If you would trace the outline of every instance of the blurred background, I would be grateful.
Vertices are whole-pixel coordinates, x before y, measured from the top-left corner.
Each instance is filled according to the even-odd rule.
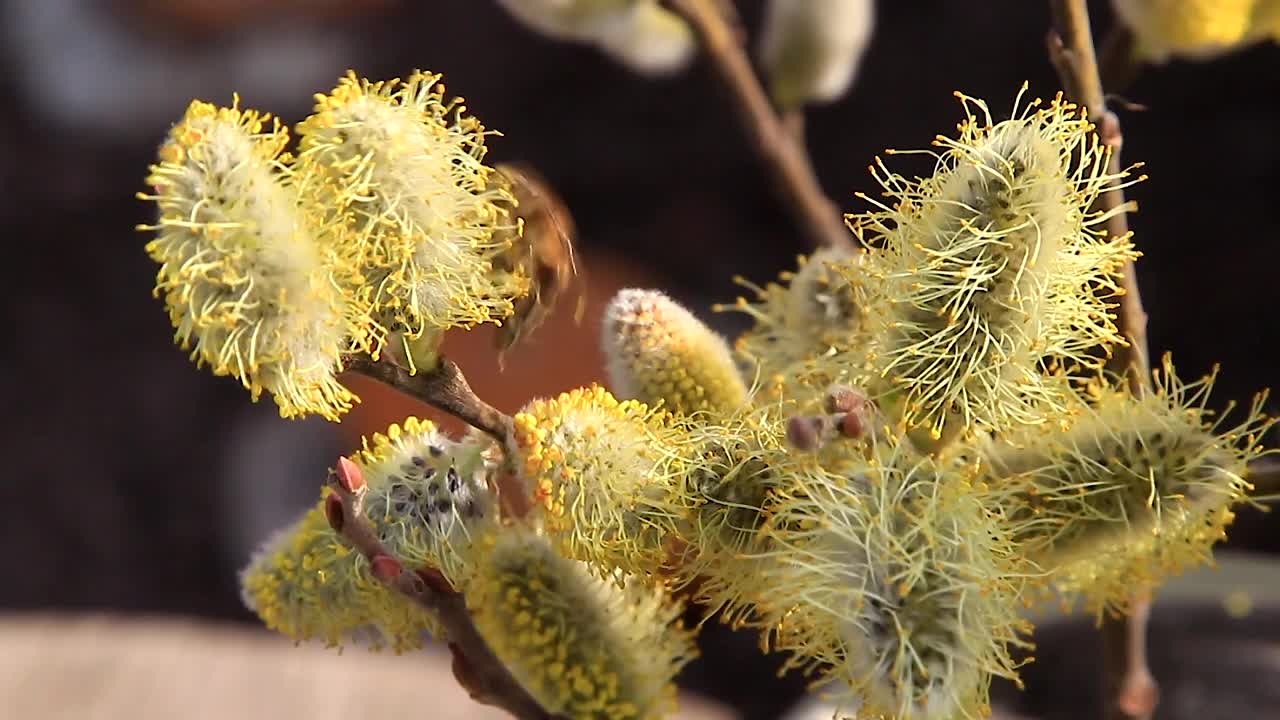
[[[151,207],[135,198],[159,140],[194,97],[224,104],[238,91],[246,104],[298,122],[349,67],[369,78],[399,77],[418,67],[440,73],[485,124],[503,133],[491,141],[490,161],[527,161],[561,192],[579,227],[587,312],[580,328],[564,310],[499,370],[488,330],[450,338],[448,346],[480,395],[507,412],[529,399],[604,378],[597,338],[600,309],[621,286],[663,287],[729,335],[744,327],[739,317],[710,313],[710,305],[741,294],[732,276],[767,282],[807,249],[705,62],[661,79],[635,75],[590,47],[555,42],[527,30],[490,0],[0,0],[0,318],[9,349],[0,356],[0,394],[5,404],[0,545],[6,551],[0,591],[0,668],[0,706],[22,672],[54,687],[66,681],[48,654],[58,612],[202,621],[232,633],[257,627],[238,599],[236,573],[259,542],[313,501],[326,469],[362,435],[427,409],[389,391],[352,380],[365,401],[342,423],[280,420],[269,401],[254,405],[234,382],[197,371],[171,342],[171,327],[151,292],[155,269],[134,226],[151,219]],[[1224,365],[1214,402],[1246,401],[1278,378],[1268,339],[1276,334],[1277,270],[1280,266],[1280,48],[1263,44],[1208,63],[1174,63],[1146,70],[1123,96],[1146,109],[1121,109],[1126,160],[1144,162],[1151,179],[1129,191],[1141,209],[1133,218],[1153,356],[1171,350],[1185,378]],[[1052,95],[1058,84],[1044,53],[1047,3],[1024,0],[879,2],[872,41],[849,94],[808,113],[807,141],[823,186],[845,211],[864,210],[852,193],[875,190],[865,168],[883,148],[922,148],[962,118],[953,90],[987,99],[998,114],[1027,80],[1034,94]],[[1258,666],[1280,678],[1280,625],[1263,597],[1248,617],[1229,614],[1215,600],[1230,584],[1213,575],[1193,606],[1156,611],[1152,658],[1168,700],[1159,717],[1239,717],[1206,700],[1229,687],[1267,693]],[[709,625],[701,658],[685,673],[684,684],[742,717],[777,718],[803,690],[803,678],[774,678],[778,659],[758,656],[754,638]],[[1097,699],[1097,642],[1091,633],[1047,629],[1024,696],[1007,695],[1007,706],[1031,718],[1075,717]],[[1277,519],[1246,509],[1226,544],[1259,562],[1232,583],[1257,582],[1280,548]],[[737,3],[750,33],[760,27],[761,1]],[[45,667],[9,652],[27,645],[45,647]],[[1093,5],[1099,34],[1112,22],[1107,4]],[[266,705],[245,717],[269,717]]]

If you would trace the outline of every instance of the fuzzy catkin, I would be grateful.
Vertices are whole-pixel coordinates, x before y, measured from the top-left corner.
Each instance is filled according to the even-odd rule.
[[[756,297],[753,303],[742,297],[732,306],[717,306],[717,310],[734,310],[751,315],[754,325],[734,342],[734,349],[743,360],[758,387],[758,400],[782,399],[804,405],[813,403],[832,383],[855,383],[855,374],[865,363],[863,329],[866,310],[862,266],[866,255],[855,250],[842,248],[822,248],[807,257],[800,258],[798,270],[780,273],[779,281],[758,287],[739,278],[739,283],[753,290]]]
[[[317,95],[315,112],[297,127],[301,145],[294,164],[308,209],[343,272],[338,283],[364,318],[356,344],[376,355],[392,334],[402,333],[412,340],[451,328],[499,321],[513,313],[513,301],[529,290],[529,278],[493,269],[494,260],[512,244],[511,195],[489,180],[493,170],[484,165],[486,129],[465,111],[462,99],[445,100],[441,76],[416,72],[403,81],[369,82],[349,73],[328,95]]]
[[[488,440],[475,436],[458,443],[445,436],[430,422],[411,418],[365,440],[363,449],[352,458],[365,480],[363,515],[386,550],[411,570],[424,567],[437,570],[454,586],[459,588],[472,571],[470,560],[473,540],[497,523],[495,497],[487,479],[495,466]],[[296,523],[267,542],[240,576],[244,601],[269,627],[299,641],[319,639],[332,646],[359,639],[377,648],[387,644],[398,651],[420,646],[423,632],[439,637],[439,619],[413,601],[382,585],[372,574],[367,559],[348,546],[329,525],[322,501]]]
[[[240,575],[241,593],[245,606],[259,616],[266,627],[299,642],[317,640],[329,647],[340,647],[347,643],[361,642],[376,650],[389,646],[397,652],[421,647],[424,633],[439,635],[439,619],[376,579],[364,557],[346,545],[329,526],[322,500],[293,524],[279,531],[260,548]]]
[[[724,340],[683,307],[661,292],[651,290],[625,289],[618,293],[606,308],[602,336],[611,386],[616,396],[623,399],[633,399],[677,413],[688,414],[703,412],[719,415],[729,412],[747,403],[747,390]]]
[[[1107,151],[1080,110],[1059,97],[1044,105],[1038,100],[1023,104],[1020,96],[1011,119],[994,125],[984,103],[961,95],[967,114],[956,139],[939,137],[934,176],[912,181],[891,173],[880,163],[874,173],[895,205],[850,219],[857,234],[874,247],[865,264],[868,290],[868,375],[866,384],[926,442],[943,443],[972,428],[999,428],[1041,422],[1061,401],[1057,382],[1046,371],[1046,363],[1075,367],[1097,367],[1099,349],[1124,343],[1112,320],[1118,269],[1134,254],[1128,238],[1110,238],[1099,226],[1110,214],[1091,211],[1093,201],[1112,177],[1106,173]]]
[[[496,498],[488,480],[498,466],[491,443],[477,433],[460,442],[446,437],[431,422],[411,418],[365,440],[363,450],[354,457],[368,485],[364,506],[366,516],[377,526],[381,540],[396,557],[410,565],[436,568],[450,581],[456,583],[466,574],[464,557],[475,535],[497,522]]]
[[[479,632],[523,687],[551,714],[563,717],[638,720],[661,717],[675,708],[673,677],[696,654],[691,635],[679,625],[680,606],[666,597],[661,588],[646,584],[639,578],[620,575],[610,579],[599,578],[582,563],[559,555],[545,536],[518,524],[486,537],[477,548],[476,571],[468,583],[467,600]]]
[[[689,64],[696,46],[692,31],[682,19],[655,0],[498,0],[512,15],[529,27],[552,38],[593,45],[637,73],[654,76],[668,74],[684,68]]]
[[[906,720],[981,716],[988,712],[987,691],[991,676],[1017,677],[1009,648],[1023,643],[1019,636],[1028,628],[1016,613],[1020,587],[1008,538],[972,494],[967,470],[915,456],[898,437],[893,444],[876,445],[869,456],[853,452],[828,457],[799,478],[795,490],[775,502],[768,531],[773,547],[758,556],[762,589],[755,607],[772,647],[792,654],[787,666],[821,670],[822,691],[866,716]]]
[[[665,561],[664,539],[670,524],[669,496],[683,470],[684,430],[668,414],[656,412],[636,401],[619,401],[598,385],[531,402],[515,416],[509,458],[537,505],[550,538],[564,554],[604,567],[639,574],[656,571]]]
[[[1249,462],[1260,454],[1259,438],[1273,422],[1261,415],[1261,396],[1244,419],[1228,428],[1206,408],[1212,377],[1188,384],[1178,380],[1167,358],[1155,390],[1135,398],[1119,383],[1095,383],[1088,403],[1075,408],[1076,420],[1067,428],[1030,428],[980,446],[985,483],[995,495],[989,501],[1004,508],[1006,524],[1023,557],[1048,574],[1044,578],[1062,590],[1083,596],[1090,610],[1126,608],[1135,581],[1154,586],[1172,574],[1205,562],[1233,518],[1232,507],[1245,500],[1249,486],[1244,477]]]
[[[345,303],[330,281],[332,270],[299,206],[296,190],[281,164],[281,155],[289,133],[270,116],[239,107],[239,98],[229,109],[194,100],[170,133],[147,180],[155,192],[140,196],[157,204],[160,216],[154,225],[139,226],[157,234],[145,249],[159,265],[155,293],[162,294],[179,343],[189,349],[198,365],[209,365],[215,375],[235,376],[256,400],[264,390],[274,398],[283,417],[297,417],[313,413],[336,421],[356,399],[336,378],[349,330]]]
[[[1162,64],[1173,57],[1208,59],[1240,47],[1258,37],[1252,30],[1258,7],[1265,4],[1259,0],[1111,0],[1117,16],[1134,33],[1134,52],[1139,59]]]
[[[829,102],[839,99],[853,82],[863,55],[870,41],[874,25],[874,2],[870,0],[770,0],[760,41],[760,56],[768,75],[771,95],[782,108],[794,108],[809,102]]]

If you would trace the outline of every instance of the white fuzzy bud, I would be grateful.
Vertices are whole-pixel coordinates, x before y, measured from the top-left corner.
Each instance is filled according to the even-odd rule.
[[[760,47],[761,57],[769,76],[772,96],[782,107],[794,107],[809,102],[831,102],[841,97],[851,85],[871,37],[874,21],[874,4],[869,0],[772,0],[769,4]]]

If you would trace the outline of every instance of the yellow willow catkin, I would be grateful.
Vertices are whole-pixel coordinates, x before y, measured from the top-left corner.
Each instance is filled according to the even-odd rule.
[[[696,424],[688,428],[687,472],[670,497],[678,519],[671,532],[681,550],[671,573],[674,584],[693,586],[695,599],[710,609],[709,618],[718,611],[722,621],[739,626],[754,617],[753,608],[770,589],[760,582],[760,554],[774,547],[764,529],[777,495],[794,493],[805,473],[811,471],[815,461],[811,454],[797,453],[787,445],[783,414],[777,405],[762,405],[722,418]]]
[[[412,570],[428,567],[439,571],[451,583],[458,587],[472,570],[468,565],[473,538],[496,523],[495,497],[487,479],[496,466],[490,441],[475,436],[458,443],[444,436],[431,422],[411,418],[365,440],[364,447],[352,460],[367,484],[363,501],[363,515],[386,550]],[[299,641],[318,639],[333,647],[345,641],[367,641],[376,648],[388,643],[398,651],[421,645],[423,631],[439,637],[440,625],[435,615],[374,579],[366,559],[348,546],[329,525],[322,501],[299,521],[270,540],[240,576],[245,604],[259,615],[267,626]]]
[[[1113,323],[1113,298],[1120,293],[1115,274],[1134,253],[1128,237],[1111,238],[1101,226],[1110,213],[1091,211],[1094,200],[1112,178],[1106,171],[1108,154],[1080,109],[1058,97],[1046,104],[1036,100],[1024,104],[1020,93],[1011,119],[995,125],[984,102],[959,94],[967,114],[956,139],[938,137],[935,173],[926,179],[909,180],[890,172],[878,160],[873,173],[894,205],[850,219],[855,232],[874,248],[864,264],[868,294],[868,386],[926,442],[950,439],[971,428],[998,428],[1042,422],[1059,405],[1057,383],[1048,380],[1042,366],[1047,360],[1069,366],[1097,367],[1104,349],[1123,342]]]
[[[531,402],[515,416],[509,457],[539,508],[548,535],[566,555],[610,569],[615,567],[634,574],[656,572],[665,562],[664,540],[671,523],[670,493],[683,471],[684,430],[670,415],[654,412],[638,401],[619,401],[601,387],[594,386]]]
[[[835,382],[852,382],[847,368],[865,365],[860,330],[864,323],[863,293],[860,288],[863,254],[850,249],[824,248],[801,260],[798,271],[781,273],[780,279],[785,285],[773,282],[761,288],[740,279],[739,283],[755,291],[755,303],[740,297],[734,305],[716,306],[718,311],[733,310],[747,313],[754,321],[753,327],[738,337],[734,346],[755,374],[760,399],[813,400]]]
[[[376,354],[391,332],[402,332],[410,338],[428,337],[447,328],[500,321],[513,313],[513,301],[529,290],[529,278],[494,269],[494,259],[509,249],[514,237],[509,209],[514,200],[508,192],[489,178],[494,171],[483,164],[485,129],[475,118],[466,115],[462,99],[446,100],[439,75],[416,72],[404,81],[369,82],[349,73],[328,95],[317,95],[315,113],[298,126],[300,149],[295,163],[306,204],[323,230],[325,241],[351,274],[340,285],[367,317],[358,343]]]
[[[1252,31],[1257,7],[1264,4],[1258,0],[1113,0],[1113,5],[1120,20],[1131,29],[1134,36],[1134,55],[1143,60],[1162,63],[1175,56],[1203,59],[1211,58],[1242,46],[1258,38]]]
[[[988,688],[991,675],[1017,679],[1009,647],[1026,643],[1019,638],[1028,628],[1018,615],[1020,584],[1013,558],[1016,549],[973,494],[969,470],[918,457],[898,438],[892,444],[877,444],[869,455],[846,450],[829,456],[801,477],[795,491],[776,502],[767,527],[773,546],[760,556],[758,614],[773,646],[792,655],[787,666],[820,671],[823,690],[859,716],[902,720],[983,717],[989,713]]]
[[[397,652],[421,647],[424,633],[436,635],[440,632],[439,619],[412,600],[378,582],[364,557],[344,543],[330,527],[322,500],[292,525],[277,532],[260,549],[240,575],[242,602],[262,620],[266,627],[299,642],[317,640],[329,647],[340,647],[347,643],[363,643],[375,650],[389,646]]]
[[[497,521],[496,497],[488,481],[497,468],[496,447],[482,435],[475,434],[459,442],[446,437],[429,421],[411,418],[365,440],[363,450],[354,457],[368,485],[364,506],[365,512],[378,529],[380,539],[396,557],[412,567],[427,566],[437,569],[451,582],[458,583],[466,571],[462,560],[476,533]]]
[[[682,608],[666,596],[661,588],[622,574],[606,580],[595,575],[585,564],[559,555],[547,539],[526,526],[515,525],[491,534],[478,544],[466,595],[478,631],[519,683],[552,715],[571,718],[611,720],[659,718],[675,709],[674,675],[696,654],[692,636],[678,623]]]
[[[1211,560],[1211,547],[1225,537],[1225,528],[1233,518],[1232,507],[1245,500],[1249,486],[1244,478],[1248,463],[1262,452],[1260,437],[1273,422],[1260,413],[1265,396],[1259,396],[1245,419],[1228,427],[1206,407],[1213,377],[1184,385],[1167,358],[1154,390],[1137,399],[1120,384],[1094,383],[1089,404],[1076,409],[1078,417],[1069,429],[1049,428],[1026,429],[980,447],[985,481],[995,495],[992,501],[1005,509],[1007,526],[1023,557],[1049,574],[1045,577],[1061,589],[1084,595],[1089,609],[1125,608],[1135,585],[1156,586],[1170,575]]]
[[[730,412],[747,402],[747,389],[725,341],[687,310],[664,294],[655,290],[624,289],[615,296],[605,310],[602,339],[611,386],[616,396],[623,399],[633,399],[677,413],[688,414],[707,412],[714,416]]]
[[[209,365],[215,374],[236,377],[257,399],[264,390],[274,398],[283,417],[295,417],[314,413],[335,421],[356,399],[335,377],[348,332],[343,301],[329,280],[330,270],[298,205],[297,194],[280,166],[280,155],[289,133],[270,116],[239,107],[238,97],[232,107],[222,108],[195,100],[170,132],[147,179],[155,193],[139,195],[159,206],[159,220],[138,228],[156,232],[146,251],[160,265],[155,292],[162,295],[178,340],[199,365]]]

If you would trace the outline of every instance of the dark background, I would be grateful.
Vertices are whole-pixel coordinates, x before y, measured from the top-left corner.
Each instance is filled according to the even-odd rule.
[[[4,408],[1,545],[6,551],[0,609],[103,608],[253,621],[238,601],[235,574],[254,545],[309,501],[333,456],[348,449],[352,435],[323,422],[280,421],[269,403],[253,405],[233,382],[196,371],[176,347],[160,304],[150,294],[155,270],[133,225],[150,219],[151,208],[135,198],[159,140],[193,96],[225,104],[238,89],[247,104],[298,122],[348,67],[370,78],[395,77],[418,67],[444,73],[452,91],[466,96],[473,113],[505,136],[492,140],[490,161],[527,160],[560,190],[579,225],[586,266],[607,285],[616,268],[637,268],[731,332],[734,318],[706,313],[711,303],[739,295],[731,275],[767,281],[806,249],[705,63],[666,79],[642,79],[585,47],[558,44],[526,31],[488,0],[321,2],[223,2],[158,3],[145,0],[0,0],[0,286],[2,290],[0,390]],[[1213,62],[1149,68],[1124,95],[1146,111],[1121,111],[1127,160],[1144,162],[1151,179],[1129,191],[1141,208],[1130,220],[1143,256],[1139,268],[1153,355],[1172,350],[1185,378],[1224,364],[1214,398],[1245,400],[1277,378],[1268,340],[1276,331],[1276,270],[1280,255],[1280,47],[1262,45]],[[865,167],[883,148],[922,148],[962,118],[954,89],[987,99],[998,115],[1027,79],[1036,94],[1051,95],[1058,85],[1043,51],[1048,15],[1043,1],[881,1],[874,38],[850,95],[809,113],[808,141],[821,182],[846,212],[863,209],[852,193],[875,190]],[[788,702],[803,682],[772,680],[773,660],[756,660],[753,641],[713,629],[687,683],[769,718]],[[1280,546],[1275,520],[1250,511],[1241,514],[1230,545],[1274,553]],[[559,353],[595,358],[594,326]],[[758,27],[761,2],[740,2],[749,29]],[[1105,4],[1094,4],[1099,29],[1111,23]],[[925,173],[900,157],[894,167]],[[1091,669],[1094,653],[1077,660]]]

